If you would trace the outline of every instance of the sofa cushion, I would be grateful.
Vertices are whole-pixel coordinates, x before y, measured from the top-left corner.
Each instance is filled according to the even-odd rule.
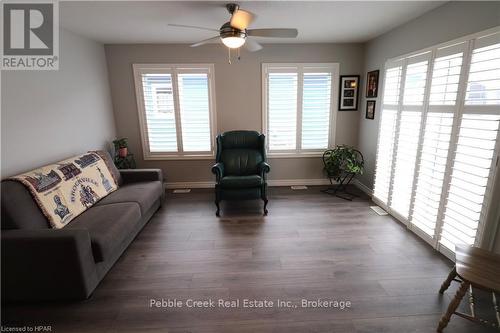
[[[130,202],[135,202],[139,204],[141,210],[141,214],[145,214],[161,196],[163,191],[162,182],[160,181],[150,181],[146,182],[140,182],[124,184],[115,191],[99,201],[96,205],[100,206],[117,203]]]
[[[105,261],[113,256],[113,251],[123,242],[127,239],[141,219],[141,214],[139,204],[132,202],[118,203],[92,207],[77,217],[68,224],[64,229],[87,229],[90,235],[92,251],[95,262]]]
[[[233,188],[235,189],[240,188],[246,188],[257,187],[261,186],[263,182],[261,177],[257,175],[249,175],[247,176],[226,176],[221,179],[220,184],[222,188],[230,189]]]

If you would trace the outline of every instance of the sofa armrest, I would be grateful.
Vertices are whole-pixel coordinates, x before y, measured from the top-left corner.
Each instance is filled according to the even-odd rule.
[[[218,162],[212,167],[211,171],[216,175],[216,180],[218,184],[224,175],[224,166],[222,162]]]
[[[85,299],[91,294],[98,282],[96,267],[92,253],[90,235],[86,229],[33,229],[31,230],[2,230],[1,237],[2,294],[4,299],[10,301],[65,299]]]
[[[142,182],[147,181],[163,181],[163,175],[161,169],[121,169],[120,172],[124,183]]]

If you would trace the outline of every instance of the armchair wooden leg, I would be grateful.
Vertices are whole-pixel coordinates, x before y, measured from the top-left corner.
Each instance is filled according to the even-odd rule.
[[[456,293],[454,298],[453,299],[450,303],[445,314],[442,317],[439,323],[437,330],[438,333],[441,333],[445,327],[446,327],[449,322],[451,317],[455,312],[468,289],[471,283],[464,281],[460,284],[460,286]]]
[[[215,201],[215,204],[217,208],[216,212],[216,216],[219,217],[220,217],[220,206],[219,201]]]
[[[267,216],[268,212],[267,208],[268,200],[266,197],[264,200],[263,198],[264,202],[264,216]]]
[[[449,274],[447,278],[442,284],[440,288],[439,293],[442,294],[448,289],[451,283],[456,277],[457,276],[456,267],[453,267],[452,271]]]

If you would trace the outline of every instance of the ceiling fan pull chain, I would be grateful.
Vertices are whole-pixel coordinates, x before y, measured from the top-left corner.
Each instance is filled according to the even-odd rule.
[[[241,47],[237,49],[237,58],[239,62],[241,59],[240,55],[240,51]]]
[[[228,48],[228,63],[231,64],[231,50],[232,49]]]

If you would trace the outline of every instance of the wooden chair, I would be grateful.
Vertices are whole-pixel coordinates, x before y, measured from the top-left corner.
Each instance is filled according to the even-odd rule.
[[[456,247],[456,265],[443,283],[439,291],[442,295],[450,285],[452,281],[458,281],[460,285],[453,299],[450,303],[446,312],[442,317],[437,328],[437,332],[442,332],[449,322],[452,315],[454,314],[469,320],[490,326],[500,329],[500,312],[497,293],[500,291],[500,255],[478,248],[463,245]],[[476,317],[474,303],[473,287],[484,290],[492,293],[492,300],[497,322],[493,323]],[[456,311],[467,290],[469,290],[469,300],[470,314],[461,313]]]

